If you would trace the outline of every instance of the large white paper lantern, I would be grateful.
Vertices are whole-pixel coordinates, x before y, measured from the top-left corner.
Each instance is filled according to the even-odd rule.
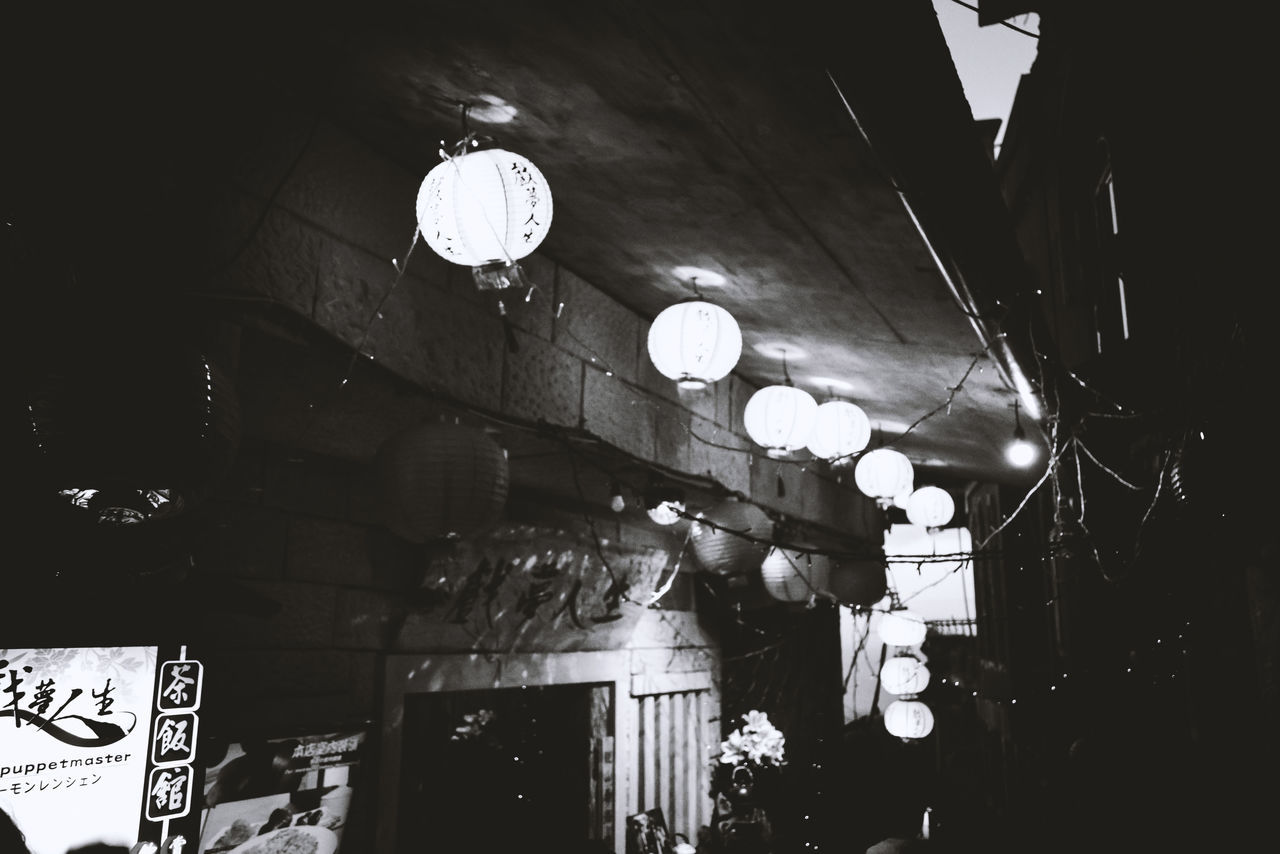
[[[523,156],[498,148],[469,151],[450,157],[430,170],[420,186],[416,205],[419,229],[428,245],[445,260],[473,268],[506,267],[533,252],[547,235],[552,219],[552,197],[546,180],[538,168]]]
[[[921,693],[929,683],[931,675],[926,665],[914,656],[897,656],[886,661],[880,672],[880,683],[886,692],[896,695],[915,695]]]
[[[700,389],[728,375],[736,365],[741,355],[742,339],[738,324],[729,312],[717,305],[695,298],[678,303],[663,310],[653,321],[648,334],[648,353],[655,368],[682,388]]]
[[[879,621],[877,631],[882,641],[886,644],[897,646],[914,646],[926,639],[927,627],[923,618],[918,614],[906,609],[894,609],[882,615]]]
[[[774,546],[760,566],[761,578],[768,594],[779,601],[793,603],[808,602],[814,594],[828,591],[831,562],[829,556],[782,548]]]
[[[911,493],[906,503],[906,513],[910,523],[930,529],[941,529],[954,517],[955,505],[954,500],[947,491],[935,486],[923,486]]]
[[[856,487],[865,495],[875,499],[880,508],[886,508],[892,504],[895,498],[910,490],[914,480],[914,471],[910,460],[902,453],[890,448],[877,448],[864,454],[858,461],[854,471]]]
[[[854,454],[861,452],[868,444],[871,434],[871,423],[864,411],[855,404],[840,400],[830,400],[818,406],[814,427],[807,444],[809,451],[816,457],[827,460],[836,465],[850,464]]]
[[[748,435],[758,444],[764,447],[769,457],[781,457],[805,446],[812,431],[818,408],[817,402],[808,392],[790,385],[774,385],[757,390],[748,401],[743,414],[743,422]]]
[[[890,734],[905,739],[917,739],[925,737],[934,729],[934,716],[928,706],[922,702],[914,700],[895,700],[886,707],[884,714],[885,727]]]
[[[733,500],[727,500],[697,515],[690,532],[691,544],[700,566],[708,572],[723,576],[749,574],[758,571],[769,547],[768,543],[761,541],[772,535],[773,523],[766,513],[754,504]]]

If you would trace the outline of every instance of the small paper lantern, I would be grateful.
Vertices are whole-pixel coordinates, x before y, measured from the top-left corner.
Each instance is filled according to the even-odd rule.
[[[793,603],[808,602],[814,594],[828,591],[831,561],[826,555],[774,547],[769,552],[760,567],[764,587],[771,596],[779,601]]]
[[[859,459],[855,468],[855,482],[858,489],[865,495],[875,499],[881,508],[886,508],[892,503],[894,498],[911,489],[914,479],[914,471],[910,460],[902,453],[890,448],[877,448],[865,454]]]
[[[840,560],[833,561],[829,572],[828,585],[830,593],[841,603],[851,607],[865,608],[872,605],[884,598],[887,593],[887,576],[884,564],[878,561],[865,561]]]
[[[922,702],[914,700],[895,700],[888,705],[884,713],[884,721],[886,729],[892,735],[905,739],[916,739],[926,737],[934,728],[934,716],[928,706]]]
[[[935,486],[923,486],[913,492],[907,500],[906,513],[909,521],[913,524],[932,529],[942,528],[953,518],[955,507],[954,500],[947,491]]]
[[[743,420],[746,431],[755,442],[765,448],[769,457],[781,457],[797,449],[804,447],[812,431],[818,408],[816,401],[808,392],[790,385],[773,385],[761,389],[754,393],[748,401],[743,414]]]
[[[472,268],[505,267],[533,252],[547,235],[552,218],[552,200],[548,184],[539,169],[523,156],[498,148],[465,151],[450,157],[430,170],[420,186],[416,205],[419,229],[428,245],[445,260]]]
[[[926,665],[914,656],[898,656],[888,660],[880,670],[880,683],[886,692],[896,695],[915,695],[923,691],[929,683],[931,675]]]
[[[840,400],[831,400],[818,405],[814,426],[807,444],[809,451],[816,457],[827,460],[835,465],[846,465],[852,462],[853,456],[867,447],[871,434],[870,421],[863,410],[855,404]]]
[[[878,625],[878,633],[882,641],[886,644],[897,646],[913,646],[922,642],[927,634],[927,627],[922,617],[914,612],[904,609],[894,609],[882,615]]]
[[[755,539],[762,539],[772,534],[773,521],[758,507],[750,503],[728,500],[698,515],[691,528],[691,543],[700,566],[706,571],[719,575],[754,573],[759,569],[769,547],[768,543],[754,541],[738,534],[746,534]]]
[[[484,432],[457,424],[429,423],[406,430],[391,437],[379,448],[375,462],[386,528],[411,542],[425,542],[429,539],[472,534],[499,520],[506,501],[509,483],[509,466],[505,450]]]
[[[741,354],[742,341],[739,326],[730,313],[717,305],[695,298],[678,303],[663,310],[653,321],[648,334],[648,352],[654,367],[665,376],[676,381],[680,388],[700,389],[726,376],[736,366]]]

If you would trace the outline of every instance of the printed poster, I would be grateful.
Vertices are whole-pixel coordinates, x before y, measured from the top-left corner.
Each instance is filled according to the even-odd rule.
[[[143,812],[156,681],[157,647],[106,647],[55,649],[0,649],[0,805],[25,835],[32,854],[59,854],[95,843],[128,847],[138,841],[139,819]]]
[[[206,770],[201,835],[196,854],[335,854],[339,852],[353,792],[353,774],[359,763],[366,734],[363,728],[289,738],[247,740],[229,745],[226,755]]]

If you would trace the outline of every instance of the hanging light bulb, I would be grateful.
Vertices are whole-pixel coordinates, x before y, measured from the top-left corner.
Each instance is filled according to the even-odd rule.
[[[618,483],[615,481],[611,483],[610,491],[611,495],[610,502],[610,508],[613,512],[618,513],[622,512],[626,507],[626,501],[624,496]]]
[[[935,486],[923,486],[911,493],[906,503],[906,511],[908,519],[911,523],[935,531],[945,526],[954,517],[955,505],[954,500],[947,491]]]
[[[698,390],[728,375],[736,365],[741,355],[742,341],[738,324],[727,310],[707,301],[699,295],[664,309],[653,321],[648,334],[648,350],[651,361],[658,371],[684,389]]]
[[[877,505],[886,510],[895,499],[911,489],[914,479],[914,469],[909,459],[902,453],[890,448],[877,448],[860,457],[855,468],[855,484],[864,495],[876,499]]]
[[[465,129],[468,105],[462,105],[464,137],[455,146],[452,154],[441,151],[443,162],[431,169],[421,183],[416,202],[418,227],[427,244],[445,260],[472,268],[476,285],[482,289],[498,289],[525,285],[517,261],[533,252],[547,235],[552,219],[552,198],[547,181],[538,168],[523,156],[498,148],[479,148],[480,141]]]
[[[840,400],[829,400],[818,406],[813,429],[807,444],[808,449],[815,457],[826,460],[836,466],[852,464],[853,456],[867,447],[871,434],[870,421],[863,410],[851,402]]]
[[[1006,447],[1006,457],[1010,463],[1017,467],[1024,468],[1032,464],[1038,455],[1035,445],[1028,441],[1019,417],[1019,404],[1016,398],[1014,402],[1015,420],[1014,438]]]

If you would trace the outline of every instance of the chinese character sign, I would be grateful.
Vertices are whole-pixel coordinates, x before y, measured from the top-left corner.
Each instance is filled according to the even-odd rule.
[[[146,776],[156,679],[157,647],[114,647],[59,649],[0,649],[0,805],[22,829],[33,854],[63,854],[73,848],[98,843],[129,846],[136,842]]]

